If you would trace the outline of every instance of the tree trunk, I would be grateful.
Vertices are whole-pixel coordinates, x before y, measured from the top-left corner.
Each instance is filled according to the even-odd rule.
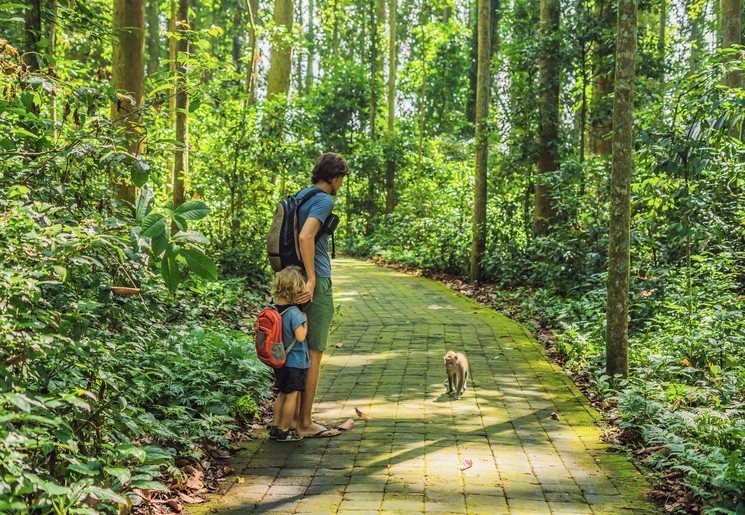
[[[256,23],[258,19],[258,0],[245,0],[247,9],[247,13],[249,25],[249,48],[250,54],[249,59],[249,63],[247,71],[247,85],[246,83],[247,100],[249,104],[255,104],[256,99],[257,66],[259,59],[256,34]]]
[[[612,144],[609,136],[612,129],[612,103],[609,96],[613,86],[611,61],[614,49],[602,39],[602,35],[613,30],[614,26],[614,14],[611,8],[609,0],[598,0],[595,5],[595,14],[598,25],[595,40],[593,44],[593,76],[591,114],[591,121],[590,148],[593,153],[606,156],[611,154]]]
[[[540,0],[540,15],[542,51],[539,53],[543,56],[539,63],[540,101],[540,124],[538,134],[538,157],[533,216],[533,235],[538,236],[547,236],[549,227],[554,221],[555,216],[551,200],[551,191],[545,177],[558,169],[558,163],[559,87],[559,59],[560,53],[559,33],[560,17],[558,0]]]
[[[474,201],[472,226],[473,238],[470,265],[470,277],[472,281],[477,282],[481,280],[481,262],[486,246],[486,231],[487,169],[488,143],[487,126],[489,110],[490,78],[490,52],[491,48],[490,39],[490,0],[478,0],[478,65],[475,114],[476,118],[476,144],[475,167]]]
[[[377,50],[378,36],[378,17],[376,12],[378,0],[369,0],[370,32],[370,81],[369,130],[370,140],[374,142],[377,138],[376,130],[377,94],[378,54]],[[375,193],[375,184],[378,179],[378,171],[372,166],[368,166],[367,175],[368,186],[367,190],[366,207],[367,215],[365,232],[368,236],[372,234],[373,229],[372,220],[376,214]]]
[[[184,179],[188,175],[189,163],[188,118],[187,70],[185,61],[188,57],[189,47],[185,32],[189,30],[189,20],[188,16],[189,0],[179,0],[177,18],[177,30],[184,35],[178,41],[176,59],[177,82],[176,105],[176,148],[172,180],[174,209],[184,203],[185,197]],[[173,227],[173,233],[178,229]]]
[[[314,53],[315,49],[314,40],[315,35],[314,26],[314,0],[309,0],[308,7],[308,29],[306,37],[307,47],[307,63],[305,81],[305,90],[306,94],[309,92],[313,84],[314,74]]]
[[[145,12],[143,0],[115,0],[112,17],[114,38],[113,42],[111,87],[120,92],[117,101],[111,104],[111,117],[114,124],[122,126],[127,149],[131,154],[140,154],[140,138],[139,127],[141,123],[141,108],[144,102],[145,33]],[[135,187],[128,177],[113,177],[116,197],[134,204],[135,198]]]
[[[658,58],[660,69],[660,84],[664,85],[665,80],[666,58],[666,30],[667,8],[667,0],[660,0],[660,12],[658,36]]]
[[[468,121],[472,124],[476,124],[476,95],[477,85],[478,63],[478,0],[471,0],[470,3],[472,33],[470,41],[470,52],[469,81],[469,93],[466,99],[466,116]]]
[[[303,65],[305,49],[302,44],[298,49],[294,60],[295,68],[294,78],[295,82],[295,86],[294,90],[298,96],[302,95],[304,85],[305,77],[303,73]],[[303,14],[303,1],[298,1],[294,10],[295,23],[299,26],[302,34]]]
[[[612,170],[610,200],[610,211],[606,327],[606,371],[611,377],[617,374],[627,377],[628,371],[628,307],[630,264],[630,187],[633,162],[633,103],[636,51],[636,25],[637,11],[636,0],[619,0],[616,66],[613,109],[613,120],[614,132],[612,154]]]
[[[694,71],[701,68],[702,60],[706,44],[705,39],[706,11],[709,0],[704,0],[700,6],[700,10],[693,11],[687,8],[689,14],[691,51],[689,59],[689,66],[690,70]]]
[[[389,65],[388,88],[388,136],[389,142],[387,167],[386,172],[386,214],[392,214],[395,204],[395,182],[396,166],[395,161],[391,153],[395,151],[395,103],[397,59],[396,10],[397,12],[396,0],[389,0]]]
[[[722,48],[729,48],[735,45],[740,45],[742,41],[742,0],[722,0]],[[724,80],[724,84],[731,88],[741,88],[745,86],[742,71],[732,71],[727,73]],[[734,60],[739,58],[736,53],[730,58]]]
[[[171,37],[168,44],[169,52],[169,69],[170,77],[176,77],[177,46],[177,41],[175,37]],[[176,25],[176,21],[178,14],[178,5],[177,0],[170,0],[170,7],[169,30],[170,34],[175,34],[177,29]],[[170,119],[172,126],[175,126],[176,120],[176,91],[175,87],[170,89],[169,106]]]
[[[243,29],[242,12],[242,8],[243,0],[236,0],[236,2],[233,19],[232,53],[231,51],[233,60],[237,73],[241,74],[242,68],[241,60],[242,54],[242,33]]]
[[[271,58],[268,79],[267,99],[270,100],[278,94],[285,94],[289,93],[292,58],[292,46],[290,37],[294,19],[293,15],[294,11],[293,0],[275,0],[274,13],[274,22],[276,27],[283,30],[275,32],[272,36]]]
[[[158,72],[159,66],[160,47],[161,43],[160,38],[160,16],[159,1],[155,0],[147,0],[147,24],[148,28],[147,51],[148,55],[147,68],[148,77],[154,75]]]
[[[39,61],[38,46],[41,36],[41,0],[31,0],[26,2],[28,9],[26,9],[24,17],[24,61],[28,70],[32,72],[40,70]]]
[[[47,59],[52,67],[56,67],[56,60],[55,56],[56,52],[57,32],[57,23],[59,12],[59,5],[57,0],[49,0],[49,12],[48,35],[49,44],[48,49],[48,55]],[[57,137],[57,114],[56,89],[53,89],[50,96],[51,139],[56,143]]]
[[[422,68],[421,75],[421,83],[419,103],[419,130],[418,153],[418,172],[421,177],[423,162],[423,147],[426,111],[426,107],[425,103],[426,99],[427,73],[426,49],[425,26],[425,3],[422,2],[420,14],[420,29],[421,39],[420,37],[421,63]]]

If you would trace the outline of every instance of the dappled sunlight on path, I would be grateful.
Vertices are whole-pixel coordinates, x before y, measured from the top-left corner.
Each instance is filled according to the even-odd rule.
[[[219,513],[330,513],[360,511],[391,513],[585,514],[656,513],[658,509],[643,499],[648,486],[636,468],[623,456],[609,452],[609,446],[601,442],[597,414],[561,369],[547,361],[540,347],[520,325],[432,281],[403,274],[358,261],[340,258],[334,262],[334,291],[340,312],[323,362],[315,416],[332,424],[354,418],[356,426],[331,439],[306,439],[298,443],[279,443],[267,440],[239,457],[235,482],[209,507]],[[446,394],[443,356],[448,349],[467,353],[474,378],[458,402]],[[367,421],[357,419],[355,407],[373,418]]]

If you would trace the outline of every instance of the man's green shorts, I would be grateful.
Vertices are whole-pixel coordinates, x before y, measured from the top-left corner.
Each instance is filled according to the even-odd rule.
[[[313,300],[304,310],[308,318],[308,326],[307,341],[309,349],[320,351],[322,352],[326,350],[331,322],[334,314],[334,307],[331,278],[317,277],[314,293]]]

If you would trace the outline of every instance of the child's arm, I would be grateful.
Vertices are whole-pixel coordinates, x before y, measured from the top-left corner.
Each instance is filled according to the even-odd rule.
[[[294,335],[295,339],[299,342],[305,341],[307,334],[308,326],[307,322],[303,322],[302,324],[296,327],[294,331]]]

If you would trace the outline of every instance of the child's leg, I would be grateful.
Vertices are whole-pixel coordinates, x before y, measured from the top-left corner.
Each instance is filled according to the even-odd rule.
[[[296,421],[297,423],[296,415],[299,402],[299,391],[295,391],[287,394],[282,394],[285,398],[281,408],[281,413],[280,417],[281,423],[279,426],[281,430],[296,429]]]
[[[276,398],[274,406],[273,421],[273,425],[280,428],[284,427],[286,428],[285,422],[283,419],[283,411],[286,404],[287,398],[287,394],[279,393]]]

